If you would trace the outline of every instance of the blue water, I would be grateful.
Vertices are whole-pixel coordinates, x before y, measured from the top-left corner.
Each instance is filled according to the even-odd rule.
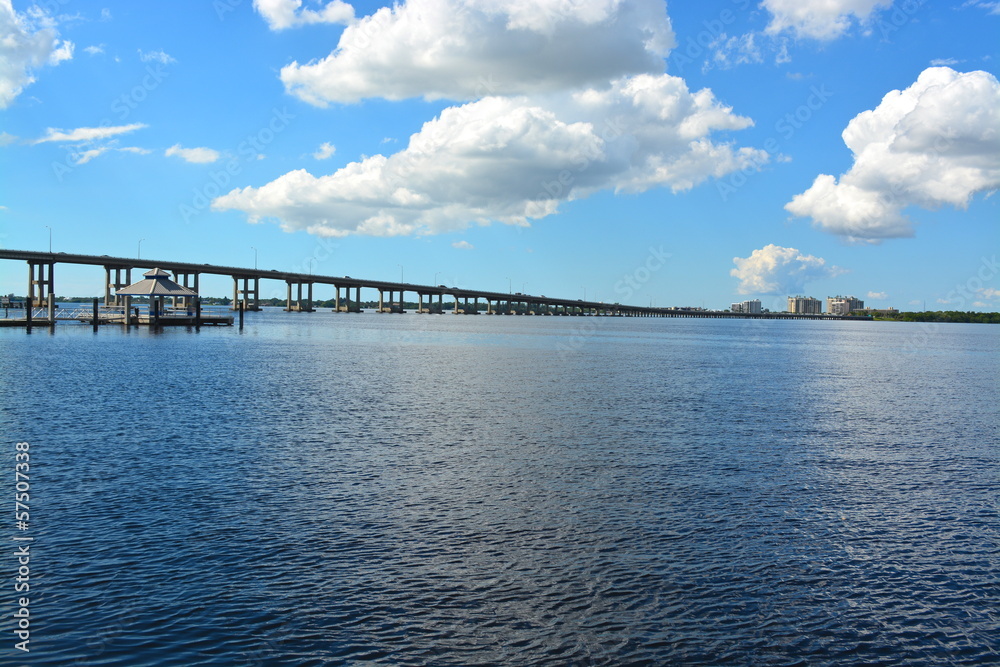
[[[1000,329],[986,325],[736,320],[311,314],[248,313],[246,327],[125,331],[68,324],[48,330],[0,329],[0,431],[4,435],[0,494],[13,506],[15,441],[30,442],[31,528],[19,532],[9,511],[0,527],[5,535],[0,663],[34,665],[843,665],[1000,664],[1000,417],[997,410]],[[14,540],[31,536],[30,654],[14,650]]]

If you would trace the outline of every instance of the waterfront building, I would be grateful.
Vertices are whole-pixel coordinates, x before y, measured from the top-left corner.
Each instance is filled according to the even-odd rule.
[[[838,296],[832,297],[827,297],[827,313],[833,315],[849,315],[852,311],[865,309],[864,301],[852,296]]]
[[[822,314],[822,301],[813,297],[795,296],[789,296],[787,300],[787,311],[791,313],[802,314]]]
[[[737,313],[758,314],[762,313],[761,301],[757,299],[736,303],[732,303],[730,308],[731,312]]]

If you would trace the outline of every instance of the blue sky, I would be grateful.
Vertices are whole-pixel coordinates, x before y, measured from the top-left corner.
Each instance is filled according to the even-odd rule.
[[[788,294],[855,295],[875,307],[1000,310],[997,188],[1000,183],[1000,86],[996,80],[1000,3],[987,1],[743,0],[662,3],[651,0],[409,0],[394,7],[372,2],[249,0],[90,3],[50,0],[36,4],[0,0],[0,170],[0,247],[35,250],[52,250],[235,265],[361,277],[662,306],[725,307],[749,297],[781,310]],[[100,269],[59,266],[55,291],[66,296],[102,293]],[[0,292],[24,292],[24,264],[2,262]],[[202,293],[229,295],[232,281],[208,277]],[[264,285],[264,296],[283,296],[284,285]]]

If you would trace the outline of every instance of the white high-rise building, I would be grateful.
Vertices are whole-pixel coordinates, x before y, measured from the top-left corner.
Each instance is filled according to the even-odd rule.
[[[760,314],[762,312],[761,301],[757,299],[736,303],[732,303],[730,310],[735,313]]]
[[[806,314],[822,314],[822,300],[811,297],[795,296],[796,297],[789,296],[787,301],[788,303],[787,309],[789,313]]]

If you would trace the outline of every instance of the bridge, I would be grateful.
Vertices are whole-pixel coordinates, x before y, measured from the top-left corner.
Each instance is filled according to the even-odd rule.
[[[463,288],[355,278],[348,276],[330,276],[174,261],[0,249],[0,259],[24,261],[28,264],[27,298],[30,305],[48,305],[49,319],[54,322],[55,281],[54,276],[56,264],[70,264],[102,267],[104,271],[104,303],[106,307],[123,307],[126,297],[117,296],[117,290],[132,284],[132,271],[159,268],[172,272],[176,282],[197,292],[200,275],[230,276],[233,281],[232,309],[259,310],[260,281],[264,280],[281,281],[287,285],[286,311],[313,312],[315,286],[331,286],[334,291],[335,312],[361,312],[361,288],[378,291],[378,312],[406,313],[404,294],[416,294],[417,313],[444,313],[444,297],[452,298],[454,314],[479,313],[479,301],[485,301],[486,314],[569,315],[590,315],[644,317],[699,317],[716,318],[869,320],[865,317],[779,313],[743,313],[635,306],[595,301],[562,299],[517,293],[506,293]]]

